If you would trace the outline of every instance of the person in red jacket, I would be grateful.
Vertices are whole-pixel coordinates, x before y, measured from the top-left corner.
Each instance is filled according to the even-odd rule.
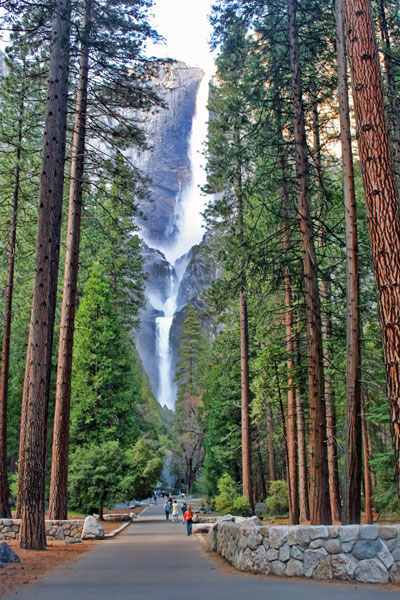
[[[191,506],[189,505],[186,512],[184,514],[183,520],[186,524],[187,531],[187,535],[190,536],[192,532],[193,514],[191,510]]]

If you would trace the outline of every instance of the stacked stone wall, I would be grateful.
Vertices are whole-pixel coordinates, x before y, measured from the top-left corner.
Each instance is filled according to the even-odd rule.
[[[46,536],[49,540],[63,540],[67,543],[76,543],[81,541],[81,537],[84,521],[82,520],[45,520]],[[21,519],[0,519],[0,540],[7,540],[18,539],[20,530],[21,523]]]
[[[217,552],[238,569],[242,571],[291,577],[302,577],[323,580],[336,580],[383,584],[390,582],[400,583],[400,525],[298,526],[261,526],[229,522],[220,522],[212,527],[208,534],[207,543],[209,549]]]

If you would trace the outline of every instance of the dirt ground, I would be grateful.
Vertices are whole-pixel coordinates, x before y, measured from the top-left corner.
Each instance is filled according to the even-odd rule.
[[[62,541],[49,541],[45,551],[32,551],[20,549],[17,540],[7,540],[8,545],[14,550],[22,562],[15,564],[6,564],[5,568],[0,570],[0,597],[6,593],[19,586],[29,583],[39,578],[46,572],[61,564],[68,564],[77,560],[80,555],[91,549],[97,544],[107,543],[107,540],[90,540],[75,544],[67,544]],[[104,521],[101,523],[106,534],[121,526],[122,522],[119,521]],[[142,508],[132,509],[137,515],[143,510]],[[125,512],[133,512],[125,510],[113,510],[112,513]],[[70,520],[74,518],[74,515],[69,515]],[[119,535],[124,535],[122,531]]]

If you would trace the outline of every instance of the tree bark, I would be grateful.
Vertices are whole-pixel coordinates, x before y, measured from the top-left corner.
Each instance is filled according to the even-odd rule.
[[[82,28],[82,37],[80,59],[80,67],[76,103],[72,144],[71,173],[69,196],[69,207],[62,305],[61,310],[57,375],[52,454],[51,476],[49,502],[49,519],[67,519],[68,481],[68,457],[71,385],[74,327],[77,299],[77,283],[78,277],[81,219],[85,150],[89,57],[92,0],[86,0]]]
[[[379,0],[379,21],[382,38],[385,45],[384,56],[385,71],[388,91],[393,142],[395,165],[395,170],[398,196],[400,192],[400,103],[396,83],[393,57],[390,40],[385,10],[385,5],[384,0]]]
[[[336,0],[337,63],[338,67],[338,86],[343,172],[343,190],[345,214],[346,268],[346,393],[346,445],[342,520],[343,524],[359,523],[361,515],[361,484],[362,470],[361,447],[361,384],[360,312],[359,307],[360,302],[358,264],[358,245],[356,205],[349,111],[346,56],[342,0]]]
[[[368,0],[344,0],[343,4],[346,21],[346,26],[352,82],[353,96],[358,136],[358,143],[365,196],[374,272],[376,282],[383,342],[384,357],[391,416],[391,433],[395,456],[398,497],[400,500],[400,286],[400,215],[396,193],[395,177],[384,100],[383,88],[373,21],[370,6]]]
[[[297,5],[296,0],[288,0],[289,32],[290,43],[294,121],[295,156],[299,220],[302,241],[303,267],[305,282],[308,348],[308,373],[310,404],[310,517],[313,524],[331,524],[331,513],[329,499],[326,493],[329,485],[328,474],[326,420],[324,393],[323,351],[322,347],[320,303],[313,226],[310,208],[309,175],[303,103],[296,17]]]
[[[364,463],[364,472],[365,492],[364,496],[365,504],[364,508],[366,517],[366,521],[369,525],[373,523],[372,496],[371,495],[371,480],[369,466],[369,458],[368,441],[367,424],[366,422],[364,406],[361,405],[362,434],[363,447]]]
[[[249,399],[250,395],[249,384],[248,361],[248,328],[247,301],[245,293],[241,289],[240,296],[240,324],[241,346],[241,412],[242,434],[242,465],[243,487],[243,494],[248,500],[251,507],[253,507],[252,480],[251,461],[251,438],[249,408]]]
[[[20,163],[22,148],[22,131],[25,100],[23,92],[19,108],[19,113],[15,168],[14,173],[14,183],[12,208],[10,225],[5,298],[2,351],[1,360],[0,385],[0,496],[0,518],[11,518],[11,511],[9,501],[9,493],[7,467],[7,419],[8,397],[8,388],[12,310],[14,278],[15,254],[20,178]]]
[[[272,413],[270,404],[268,399],[266,396],[265,400],[266,420],[267,446],[268,452],[269,481],[275,481],[276,479],[275,460],[274,455],[273,432],[273,428]]]
[[[26,368],[22,412],[25,417],[25,429],[24,442],[19,461],[23,466],[19,479],[22,518],[20,542],[20,548],[42,550],[46,547],[44,516],[45,502],[45,477],[48,411],[53,336],[59,254],[64,172],[68,93],[70,18],[71,5],[69,0],[57,0],[53,16],[46,114],[39,196],[35,281],[27,355],[29,362]]]
[[[308,521],[310,517],[309,505],[308,486],[307,458],[306,445],[305,425],[304,420],[304,413],[302,401],[303,393],[298,385],[296,388],[296,416],[297,424],[298,446],[299,485],[299,500],[300,522]]]

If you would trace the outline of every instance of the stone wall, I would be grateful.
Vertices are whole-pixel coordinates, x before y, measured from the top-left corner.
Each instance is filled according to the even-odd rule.
[[[298,526],[261,526],[229,522],[220,522],[212,527],[207,536],[207,545],[209,550],[216,551],[239,570],[257,573],[291,577],[303,577],[324,580],[353,580],[364,583],[400,583],[400,525]]]
[[[81,541],[81,537],[84,521],[82,520],[45,520],[46,536],[49,540],[63,540],[67,543],[76,543]],[[21,523],[21,519],[0,519],[0,540],[18,539],[19,533]]]

